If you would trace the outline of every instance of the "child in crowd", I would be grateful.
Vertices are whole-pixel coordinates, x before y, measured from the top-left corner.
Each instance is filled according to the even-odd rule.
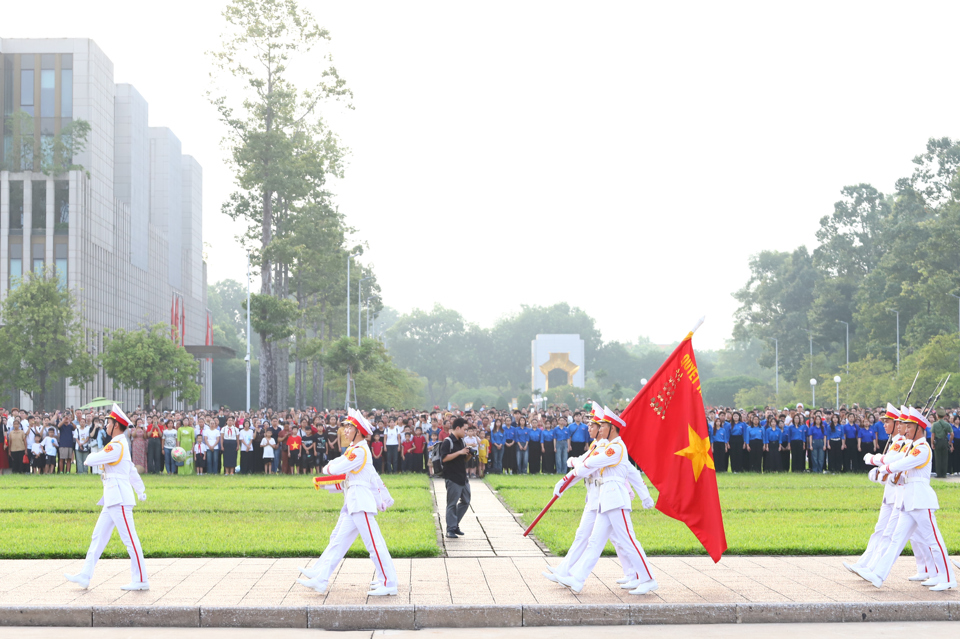
[[[414,448],[413,453],[415,457],[414,466],[415,472],[420,473],[424,473],[428,464],[428,456],[427,439],[423,434],[422,428],[418,426],[415,429],[413,438]]]
[[[275,456],[275,450],[277,446],[276,440],[272,436],[271,431],[267,430],[265,433],[260,445],[263,451],[264,471],[265,474],[272,474],[273,470],[273,460]]]
[[[42,452],[40,456],[44,463],[39,466],[45,474],[52,474],[55,470],[57,455],[58,441],[56,437],[56,432],[54,428],[48,428],[46,437],[41,440]]]
[[[480,434],[479,455],[478,477],[482,478],[486,472],[486,468],[490,447],[488,435],[485,431]]]
[[[195,443],[193,447],[193,451],[195,463],[196,475],[203,475],[206,466],[205,461],[208,448],[204,442],[202,435],[196,435],[195,439]]]
[[[464,438],[464,445],[468,448],[475,450],[478,450],[480,441],[477,435],[476,427],[472,425],[468,427],[466,436]],[[475,477],[477,476],[477,470],[479,466],[479,462],[476,455],[472,455],[468,458],[467,465],[467,472],[468,476]]]
[[[401,467],[404,472],[414,472],[415,453],[414,453],[415,445],[413,441],[413,436],[411,431],[404,431],[403,440],[401,444],[401,450],[402,460]]]

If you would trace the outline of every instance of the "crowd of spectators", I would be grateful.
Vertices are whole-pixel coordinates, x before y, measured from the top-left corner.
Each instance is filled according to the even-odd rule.
[[[127,432],[134,464],[144,473],[190,474],[315,474],[330,460],[339,456],[348,445],[341,422],[345,411],[287,410],[233,411],[226,407],[213,411],[177,411],[143,410],[139,407],[129,413],[133,425]],[[469,421],[463,443],[475,452],[467,463],[467,475],[478,478],[487,473],[537,474],[566,472],[566,457],[583,453],[590,440],[580,411],[553,407],[543,411],[529,409],[510,411],[483,409],[462,414]],[[0,453],[0,472],[45,474],[98,472],[82,464],[88,455],[103,448],[108,441],[102,409],[59,411],[52,414],[0,409],[0,422],[4,431],[4,445]],[[436,410],[432,412],[377,410],[365,413],[376,428],[369,441],[375,467],[381,473],[436,473],[440,443],[449,436],[451,424],[460,413]],[[180,463],[172,456],[175,448],[183,448],[189,456]]]
[[[837,409],[806,409],[802,403],[781,410],[768,407],[763,410],[745,410],[720,407],[708,411],[707,419],[716,472],[802,472],[827,473],[867,472],[863,457],[866,453],[883,452],[889,439],[881,420],[886,407],[863,408],[856,404]],[[934,451],[933,471],[940,477],[960,473],[960,411],[939,409],[930,411],[929,418],[932,425],[926,435]]]
[[[138,409],[129,414],[135,425],[128,430],[133,461],[143,472],[177,474],[314,474],[348,446],[341,423],[344,411],[291,410],[260,410],[250,413],[232,410],[173,412]],[[707,422],[717,472],[866,472],[862,455],[884,450],[888,437],[880,420],[884,408],[807,409],[800,404],[784,409],[745,410],[720,407],[707,409]],[[583,411],[562,406],[539,410],[533,408],[509,411],[484,408],[463,413],[467,421],[463,445],[474,451],[467,462],[467,476],[481,477],[487,474],[550,474],[567,472],[566,458],[582,454],[591,441]],[[0,412],[5,444],[0,452],[0,472],[48,474],[97,471],[83,466],[86,456],[106,446],[105,414],[92,409],[39,414],[17,409]],[[434,474],[439,466],[439,443],[448,437],[458,411],[375,410],[364,412],[376,429],[369,440],[375,468],[383,475],[404,472]],[[934,471],[940,476],[960,473],[960,410],[932,410],[927,436],[934,450]],[[171,452],[179,446],[189,453],[186,462],[176,462]]]

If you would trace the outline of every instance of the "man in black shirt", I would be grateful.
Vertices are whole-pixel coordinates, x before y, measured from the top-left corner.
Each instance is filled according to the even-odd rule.
[[[463,444],[464,432],[467,421],[462,418],[457,418],[453,422],[449,437],[442,442],[440,455],[442,461],[447,495],[446,506],[446,537],[455,539],[459,535],[465,535],[459,528],[459,523],[469,507],[471,494],[466,472],[466,462],[472,451]]]

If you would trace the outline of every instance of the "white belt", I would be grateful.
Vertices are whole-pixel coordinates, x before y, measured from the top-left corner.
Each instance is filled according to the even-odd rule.
[[[584,480],[585,485],[590,485],[599,487],[601,483],[600,479],[589,478]]]
[[[345,479],[342,483],[343,490],[346,490],[351,487],[366,487],[372,490],[373,486],[366,482],[362,482],[354,480]]]
[[[623,483],[623,479],[615,477],[610,477],[612,478],[602,478],[598,480],[598,484],[603,484],[617,482]]]
[[[912,478],[907,478],[905,481],[906,484],[915,483],[929,483],[929,479],[922,477],[916,477]]]

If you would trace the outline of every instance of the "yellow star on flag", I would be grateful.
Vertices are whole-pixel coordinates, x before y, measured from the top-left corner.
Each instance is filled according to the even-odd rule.
[[[710,454],[710,446],[709,437],[700,438],[696,431],[688,424],[689,445],[685,448],[676,452],[676,455],[687,457],[692,463],[695,481],[697,481],[705,465],[711,469],[715,470],[714,460]]]

